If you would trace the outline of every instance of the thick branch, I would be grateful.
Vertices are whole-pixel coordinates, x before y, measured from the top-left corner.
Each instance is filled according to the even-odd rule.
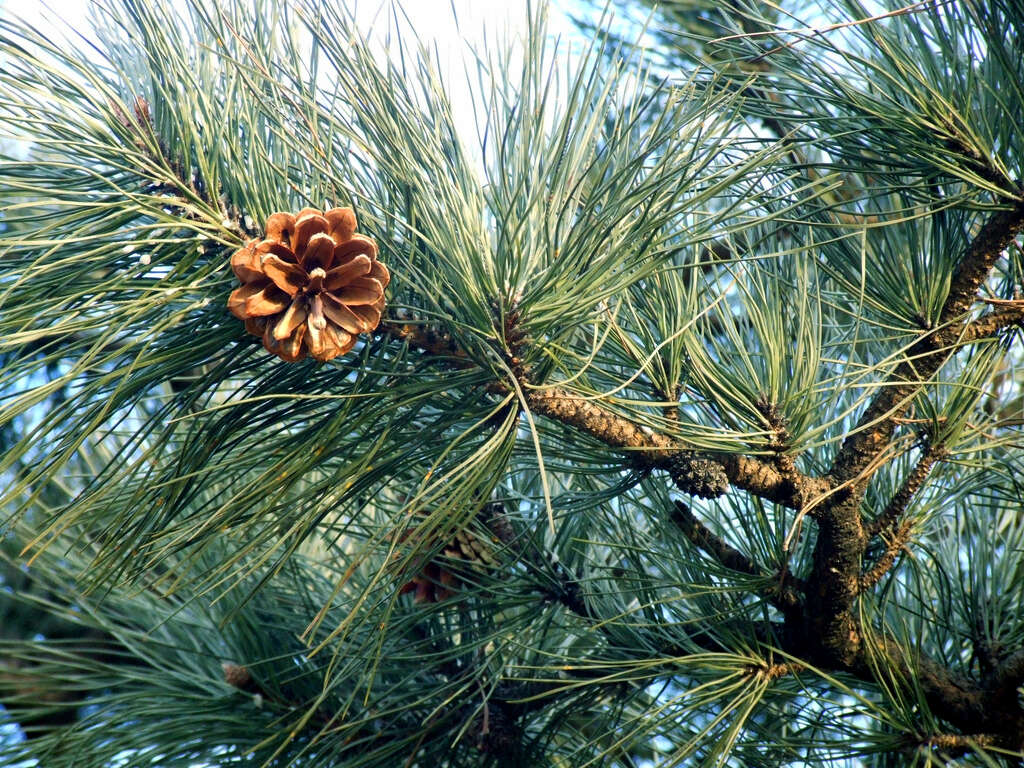
[[[833,463],[830,474],[837,483],[855,480],[859,483],[865,482],[868,470],[888,444],[899,418],[905,411],[915,393],[936,373],[952,352],[965,329],[963,318],[972,307],[978,290],[1001,255],[1024,227],[1024,201],[1020,201],[1013,208],[993,214],[970,243],[952,278],[949,292],[939,318],[938,328],[919,339],[909,350],[908,359],[897,367],[886,386],[881,387],[861,418],[857,427],[842,445]]]
[[[1024,750],[1024,712],[1015,696],[1007,696],[987,685],[983,685],[956,674],[926,657],[907,658],[907,652],[892,639],[884,639],[871,649],[865,648],[848,670],[862,679],[871,680],[875,669],[891,670],[903,678],[908,686],[917,686],[923,694],[932,713],[954,725],[964,734],[993,734],[991,744],[1015,751]]]
[[[867,540],[858,509],[859,501],[853,496],[841,502],[825,505],[815,517],[818,527],[818,535],[814,551],[812,572],[808,580],[807,604],[802,630],[813,642],[810,651],[813,657],[821,663],[841,668],[851,666],[861,651],[862,636],[852,607],[859,592],[859,578],[861,563]]]
[[[1024,685],[1024,650],[1018,650],[1005,659],[999,666],[993,677],[991,687],[999,694],[1006,696],[1015,696],[1016,689]]]
[[[869,538],[861,522],[859,499],[871,470],[889,444],[899,418],[921,386],[933,376],[950,355],[964,329],[964,318],[972,306],[979,288],[1000,256],[1024,226],[1024,201],[1020,201],[1014,208],[994,214],[979,231],[967,249],[952,278],[950,290],[940,315],[939,328],[920,338],[909,350],[908,359],[899,365],[887,385],[881,388],[864,413],[856,430],[843,442],[829,474],[837,484],[854,483],[853,494],[833,499],[816,514],[819,529],[808,597],[808,617],[805,630],[819,640],[823,663],[848,666],[862,653],[863,640],[852,608],[861,588],[861,563]],[[895,499],[888,518],[895,519],[910,497]],[[928,466],[916,480],[922,482]]]

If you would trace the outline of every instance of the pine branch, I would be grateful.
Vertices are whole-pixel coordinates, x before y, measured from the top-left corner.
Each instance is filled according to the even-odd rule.
[[[1011,209],[994,214],[970,244],[954,275],[941,315],[940,328],[924,336],[910,348],[910,360],[899,365],[888,386],[882,387],[861,418],[858,429],[844,442],[833,463],[830,475],[837,484],[854,482],[858,492],[834,499],[817,510],[815,517],[819,525],[812,574],[808,581],[813,590],[809,597],[810,630],[822,639],[822,647],[829,662],[848,665],[860,655],[862,638],[851,609],[860,591],[861,564],[869,539],[860,517],[859,498],[870,471],[888,445],[900,417],[905,412],[913,395],[935,374],[951,353],[957,336],[963,329],[962,317],[972,305],[978,289],[1004,250],[1024,227],[1024,204],[1024,200]]]
[[[651,468],[658,468],[678,474],[678,465],[673,469],[673,461],[693,462],[699,472],[704,470],[703,462],[709,460],[722,466],[731,484],[756,496],[793,508],[799,508],[804,499],[825,495],[831,487],[828,481],[800,474],[786,477],[774,467],[756,458],[742,455],[712,452],[702,453],[680,445],[670,437],[612,412],[593,401],[556,387],[532,388],[524,380],[527,403],[534,412],[590,435],[616,449],[625,451],[638,462]],[[440,363],[457,368],[469,368],[473,365],[470,357],[451,336],[434,330],[427,325],[410,322],[381,323],[380,331],[438,358]],[[496,381],[492,386],[504,395],[508,391],[504,384]]]
[[[1004,661],[999,670],[999,686],[1007,688],[1017,688],[1024,684],[1024,650],[1019,650]]]
[[[937,329],[924,335],[910,347],[907,361],[901,363],[864,412],[857,426],[838,451],[829,473],[837,485],[850,482],[863,486],[875,461],[888,445],[897,424],[897,419],[905,413],[913,396],[939,369],[952,353],[965,325],[963,318],[973,305],[978,290],[1003,252],[1024,228],[1024,200],[1020,200],[1011,208],[993,214],[970,243],[952,278],[949,291],[941,311]]]
[[[870,569],[860,575],[858,588],[861,593],[868,591],[880,581],[891,568],[900,552],[906,549],[913,526],[909,521],[905,521],[894,530],[890,528],[886,529],[888,534],[884,549]]]
[[[989,733],[993,735],[993,745],[1016,751],[1024,750],[1024,709],[1015,698],[999,697],[994,689],[953,673],[930,659],[924,657],[908,660],[906,650],[892,640],[882,640],[874,651],[880,657],[872,659],[865,653],[850,671],[869,680],[873,678],[872,668],[888,668],[898,672],[907,686],[919,686],[932,712],[955,726],[964,734]]]
[[[170,175],[170,180],[153,180],[146,189],[152,195],[190,198],[205,205],[211,210],[219,213],[222,222],[241,235],[251,237],[261,233],[253,227],[246,226],[244,213],[233,206],[228,210],[219,194],[208,189],[205,180],[196,174],[188,178],[180,155],[174,151],[154,126],[149,101],[138,95],[134,100],[131,117],[117,102],[111,102],[115,117],[125,130],[134,137],[132,143],[149,161],[165,169]],[[194,213],[185,210],[185,217],[195,217]],[[138,172],[144,176],[153,176],[143,169]],[[169,198],[166,203],[174,204]]]
[[[970,735],[956,734],[933,734],[918,742],[918,746],[939,750],[949,757],[960,757],[980,747],[996,746],[999,742],[999,738],[993,734],[974,734]]]
[[[698,548],[710,555],[726,568],[753,576],[763,577],[768,576],[760,568],[745,555],[717,536],[693,514],[690,508],[683,502],[676,500],[670,518],[682,532],[685,537]],[[799,607],[802,602],[799,592],[806,590],[807,585],[786,570],[779,577],[780,584],[765,595],[778,607],[785,612],[792,611]]]
[[[487,143],[483,184],[457,142],[442,86],[424,78],[430,63],[409,58],[383,69],[341,13],[309,1],[260,26],[261,8],[191,3],[197,28],[179,37],[150,2],[107,9],[132,39],[96,77],[81,60],[82,90],[62,89],[56,66],[4,77],[9,97],[28,82],[22,113],[52,92],[59,107],[28,116],[47,126],[63,105],[80,118],[42,132],[52,142],[49,174],[18,167],[7,198],[42,217],[5,236],[26,275],[10,270],[4,292],[22,303],[8,329],[13,353],[36,299],[45,299],[46,316],[72,316],[66,340],[84,348],[95,331],[126,339],[135,327],[107,323],[130,314],[153,355],[112,373],[108,361],[82,368],[83,389],[37,430],[31,397],[12,396],[26,460],[51,475],[99,434],[114,447],[91,457],[69,485],[77,496],[51,525],[124,544],[124,558],[185,558],[170,570],[187,606],[212,612],[139,611],[138,597],[113,588],[99,612],[127,622],[152,670],[136,682],[158,695],[205,687],[236,704],[203,662],[234,646],[268,690],[237,664],[224,669],[228,683],[268,703],[265,743],[310,740],[281,761],[370,762],[411,746],[396,764],[428,761],[462,737],[499,763],[518,759],[528,713],[531,742],[589,760],[616,759],[605,746],[659,734],[702,751],[716,734],[722,761],[741,760],[731,745],[774,731],[763,723],[776,711],[798,720],[782,745],[797,760],[863,747],[859,724],[876,715],[910,749],[951,753],[1024,747],[1024,652],[988,655],[977,678],[962,673],[953,614],[922,638],[904,638],[863,620],[856,600],[889,573],[913,530],[906,512],[942,451],[931,444],[874,521],[864,520],[863,493],[870,476],[893,456],[900,418],[958,348],[1023,324],[1019,299],[969,320],[992,269],[1024,226],[1024,202],[1003,169],[1020,170],[1014,117],[1022,97],[1002,25],[992,34],[955,4],[917,4],[920,15],[882,26],[873,50],[864,18],[848,22],[865,43],[846,53],[815,32],[798,40],[824,46],[801,61],[795,47],[754,61],[779,76],[722,85],[747,102],[709,100],[677,120],[635,107],[648,93],[602,97],[619,83],[599,70],[570,82],[568,117],[545,111],[543,32],[532,24],[521,86],[490,60],[480,66]],[[85,268],[119,245],[164,243],[164,230],[207,229],[220,246],[246,231],[239,210],[337,198],[356,200],[383,239],[398,244],[403,229],[419,246],[391,252],[402,291],[437,321],[397,317],[379,329],[386,341],[326,367],[274,365],[230,343],[231,329],[186,303],[160,309],[178,287],[200,302],[218,302],[225,265],[193,251],[199,238],[164,248],[160,269],[173,276],[154,290],[143,262],[104,296]],[[347,544],[387,532],[400,508],[449,493],[438,519],[497,482],[524,499],[537,495],[536,466],[518,438],[516,407],[537,414],[555,490],[576,504],[551,545],[502,574],[541,576],[521,589],[488,588],[427,610],[378,600],[381,582],[315,557],[280,594],[272,591],[300,559],[291,547],[333,537],[330,552],[344,558]],[[687,427],[651,429],[654,420],[530,374],[531,353],[515,307],[477,337],[438,329],[487,327],[487,301],[508,287],[530,291],[531,323],[561,367],[580,360],[627,386],[684,381],[697,370],[690,344],[713,346],[703,388],[726,430],[767,440],[766,456],[710,452],[673,437]],[[877,261],[897,268],[876,275],[864,258],[848,260],[863,281],[859,310],[833,296],[823,265],[791,234],[801,221],[816,228],[822,210],[839,218],[880,210],[875,225],[888,245],[958,238],[973,184],[1015,208],[990,215],[961,254]],[[909,309],[932,319],[864,408],[824,478],[806,474],[782,413],[792,405],[797,439],[817,450],[850,418],[835,363],[861,365],[889,344],[883,322],[862,336],[862,320],[901,292],[906,277]],[[786,291],[722,295],[721,336],[668,335],[718,289],[718,266],[671,273],[670,288],[645,304],[657,258],[742,240],[762,227],[773,232],[731,256]],[[647,501],[616,515],[649,485],[608,484],[593,465],[617,453],[643,472],[660,470],[685,493],[714,498],[734,486],[728,501],[749,542],[722,534],[680,502],[667,512],[705,564],[678,561],[678,543],[658,541],[664,522]],[[668,710],[675,692],[649,693],[646,680],[684,681],[686,656],[706,675],[705,651],[737,662],[744,697],[705,699],[709,725]],[[281,632],[272,638],[217,617],[204,589],[183,596],[212,573],[226,585],[237,574],[254,575]],[[811,563],[801,548],[779,575],[753,557],[786,517],[757,499],[794,509],[818,528]],[[634,293],[635,340],[592,347],[574,331],[588,323],[588,308],[624,292]],[[278,648],[320,603],[344,631],[327,636],[337,662],[305,665],[303,647]],[[121,747],[102,722],[133,726],[151,715],[141,695],[58,737]],[[976,378],[962,377],[950,402],[968,412],[993,371],[1014,371],[1003,344],[987,344]],[[188,419],[163,419],[164,381],[178,392],[191,368],[202,373],[194,388],[219,394]],[[553,557],[563,545],[588,562],[609,562],[617,593],[606,595]],[[924,614],[945,585],[909,571],[897,611]],[[45,335],[15,371],[42,381],[63,350]],[[845,717],[848,679],[863,682],[865,718],[802,725],[833,707]],[[156,86],[161,137],[144,101],[118,107],[109,97],[148,79]],[[991,532],[1004,533],[1018,485],[991,493]],[[199,675],[155,675],[180,648],[199,650]],[[742,121],[708,122],[709,114],[750,112],[754,101],[765,131],[749,138]],[[778,184],[786,204],[750,214],[750,192]],[[935,75],[934,94],[949,94],[949,124],[935,119],[921,73]],[[825,188],[823,157],[845,190],[796,197],[801,179]],[[784,680],[780,706],[759,698],[768,683],[805,669],[816,681]],[[604,715],[609,731],[570,742],[577,722]],[[955,206],[913,231],[922,199]],[[163,733],[156,717],[144,740],[161,749],[191,734]],[[973,580],[958,586],[969,610],[990,615]],[[365,689],[364,710],[347,722],[335,704]],[[966,539],[988,544],[979,515],[963,522]],[[949,490],[950,504],[969,506],[978,483]],[[900,28],[928,42],[919,54],[902,51]],[[723,79],[750,50],[751,38],[735,42]],[[214,325],[207,352],[187,357],[197,333]],[[788,305],[785,296],[818,290],[818,307]],[[244,715],[226,730],[229,751],[247,734]],[[198,100],[159,86],[187,82],[192,67]],[[53,679],[86,680],[71,665],[55,660]],[[978,449],[981,464],[1009,443],[1000,436]],[[522,681],[504,676],[514,667],[554,673]],[[440,393],[432,371],[457,371],[451,388]],[[97,707],[121,697],[94,686],[89,694]],[[99,557],[97,585],[121,572]],[[754,402],[765,378],[779,402]],[[589,462],[576,476],[573,436]],[[226,644],[217,631],[230,626],[244,642]],[[959,59],[984,49],[985,68]],[[149,643],[150,626],[178,631]],[[739,351],[747,367],[716,364]],[[689,101],[658,90],[651,102]],[[1008,553],[992,572],[1014,572]],[[498,409],[504,431],[488,441]],[[941,285],[960,255],[946,298]],[[979,104],[993,115],[972,125]],[[906,139],[906,159],[889,150]]]
[[[911,349],[911,360],[900,364],[887,387],[881,389],[860,420],[859,427],[843,444],[829,473],[837,483],[852,482],[862,489],[872,466],[889,443],[899,418],[908,406],[911,398],[938,369],[951,353],[951,337],[963,330],[961,318],[971,306],[978,288],[1002,252],[1013,240],[1024,225],[1024,205],[1024,201],[1010,210],[994,214],[971,243],[955,274],[942,312],[940,329],[923,337]],[[851,608],[861,589],[861,562],[869,540],[860,518],[859,499],[861,491],[832,501],[818,509],[815,518],[820,526],[810,581],[813,590],[810,599],[810,630],[820,638],[827,657],[832,663],[849,664],[860,654],[861,638]]]
[[[859,514],[859,499],[847,499],[839,503],[831,502],[819,508],[814,518],[818,525],[818,534],[813,555],[812,571],[808,578],[807,609],[800,628],[795,630],[814,638],[810,652],[819,662],[842,668],[851,667],[862,651],[862,636],[852,609],[859,592],[859,577],[863,554],[868,540]]]
[[[963,344],[968,344],[981,339],[992,337],[1000,331],[1017,326],[1024,326],[1024,300],[1013,300],[1006,303],[993,311],[978,318],[967,324],[959,340]]]
[[[986,686],[994,692],[994,699],[1018,701],[1017,690],[1024,685],[1024,649],[1020,649],[1008,655],[996,664],[985,678]]]
[[[894,495],[883,511],[867,525],[867,533],[870,538],[876,536],[895,527],[897,522],[914,496],[924,483],[935,463],[945,457],[949,453],[942,444],[932,443],[920,456],[914,468]]]

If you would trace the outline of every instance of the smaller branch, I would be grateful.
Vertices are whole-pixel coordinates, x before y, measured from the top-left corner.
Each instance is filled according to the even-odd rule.
[[[967,344],[996,335],[1000,331],[1016,326],[1024,327],[1024,300],[1015,300],[967,324],[960,339],[961,343]]]
[[[155,179],[148,185],[147,190],[150,194],[190,197],[201,202],[214,211],[218,212],[225,227],[244,237],[258,236],[259,231],[247,225],[245,216],[235,205],[229,205],[224,196],[219,199],[207,188],[205,180],[198,174],[187,174],[180,156],[176,154],[156,130],[152,120],[149,102],[141,96],[136,96],[133,103],[131,116],[116,102],[110,102],[116,121],[134,137],[132,143],[150,161],[168,171],[171,177],[170,183],[165,179]],[[152,178],[153,174],[140,170],[140,174]],[[168,204],[180,209],[179,205],[167,199]],[[188,217],[197,218],[193,212]]]
[[[949,453],[940,443],[929,446],[922,454],[914,468],[904,481],[901,487],[894,495],[882,513],[867,525],[867,533],[870,538],[894,529],[898,520],[905,511],[909,503],[924,483],[935,463],[943,459]]]
[[[753,576],[763,577],[767,575],[751,560],[715,534],[696,517],[685,503],[676,500],[670,517],[686,538],[697,547],[711,556],[726,568]],[[783,572],[781,585],[769,591],[766,596],[782,610],[787,611],[797,608],[802,602],[798,592],[805,589],[806,585],[787,571]]]
[[[979,747],[988,747],[997,745],[999,738],[992,734],[975,734],[971,735],[955,734],[935,734],[924,738],[918,746],[936,749],[959,756],[975,750]]]
[[[772,436],[767,448],[772,451],[772,462],[782,477],[788,481],[794,490],[794,499],[799,509],[804,510],[807,500],[802,493],[802,476],[795,464],[793,457],[787,452],[791,442],[791,436],[788,430],[788,422],[784,415],[780,412],[777,404],[762,396],[756,404],[757,409],[765,419],[771,431]]]
[[[527,403],[534,412],[591,435],[614,448],[630,452],[640,464],[673,472],[672,462],[678,475],[679,462],[688,460],[701,463],[693,469],[698,472],[708,470],[707,463],[714,462],[721,466],[732,485],[768,500],[792,508],[800,508],[799,499],[823,497],[833,488],[827,479],[801,475],[786,477],[770,464],[749,456],[712,452],[703,455],[687,449],[669,436],[639,425],[591,401],[559,388],[526,389]],[[435,330],[425,325],[400,318],[380,323],[378,331],[442,359],[444,364],[454,368],[468,368],[474,365],[472,360],[450,335]]]
[[[769,664],[762,666],[750,666],[750,673],[761,676],[771,682],[788,675],[793,674],[797,674],[806,668],[804,664],[797,662],[788,662],[784,663]]]
[[[687,539],[697,547],[710,555],[721,564],[731,570],[755,576],[762,576],[761,570],[751,560],[708,529],[692,512],[688,506],[681,501],[676,500],[670,517]]]
[[[983,156],[976,147],[971,146],[960,137],[957,127],[950,121],[945,127],[947,133],[954,135],[943,142],[946,148],[962,157],[966,166],[980,178],[1004,192],[1010,191],[1015,199],[1020,199],[1022,191],[1019,184],[999,170],[989,157]]]
[[[582,618],[592,621],[598,620],[586,602],[582,588],[577,578],[570,574],[562,564],[554,553],[547,551],[534,551],[524,557],[524,561],[537,570],[549,569],[555,580],[554,586],[548,587],[539,587],[535,588],[547,599],[560,604],[572,613]]]
[[[904,521],[889,537],[884,551],[869,570],[860,574],[858,588],[860,593],[864,593],[875,586],[891,568],[900,552],[906,548],[913,526],[909,521]]]
[[[800,475],[795,478],[783,476],[776,468],[758,459],[741,455],[712,452],[703,457],[691,452],[666,435],[638,425],[590,401],[561,389],[553,388],[527,390],[527,403],[535,412],[589,434],[616,448],[632,451],[650,466],[668,470],[672,459],[681,454],[690,454],[694,460],[711,460],[721,465],[732,485],[768,500],[793,508],[800,508],[800,499],[825,495],[832,486],[827,480]]]
[[[834,458],[829,475],[837,485],[855,478],[862,486],[870,475],[866,471],[889,444],[896,427],[896,419],[904,415],[914,395],[941,367],[961,342],[965,327],[963,320],[974,304],[978,290],[1004,251],[1011,246],[1024,227],[1024,200],[1018,200],[1012,208],[995,212],[978,231],[964,252],[951,278],[949,291],[939,316],[936,330],[922,335],[907,351],[907,359],[899,364],[889,379],[888,385],[881,387],[862,415],[857,426],[845,440]]]
[[[558,583],[552,588],[535,590],[552,601],[559,603],[575,616],[594,623],[597,631],[615,641],[615,634],[609,634],[609,622],[592,610],[583,597],[583,590],[577,579],[564,568],[553,553],[544,551],[533,553],[525,558],[526,562],[537,569],[547,564]],[[701,630],[687,635],[687,640],[705,651],[727,653],[732,650],[723,645],[715,635],[713,630]],[[753,633],[761,643],[773,644],[773,638],[783,633],[783,625],[758,624],[745,622],[744,634]],[[659,647],[659,653],[667,658],[687,655],[692,652],[684,648],[678,643]],[[750,563],[741,552],[732,550],[738,558]],[[722,541],[722,547],[733,549]],[[751,562],[750,566],[756,574],[756,568]],[[757,671],[766,671],[759,667]]]
[[[578,429],[591,435],[613,447],[641,452],[650,464],[659,464],[680,448],[675,441],[666,435],[640,426],[625,418],[611,412],[592,401],[555,387],[528,390],[526,394],[527,403],[535,412]]]
[[[680,395],[679,386],[677,385],[674,393],[660,391],[656,392],[658,397],[668,404],[662,406],[662,412],[666,420],[674,424],[678,423],[680,419],[679,403]]]
[[[396,320],[381,322],[375,332],[385,334],[404,342],[413,347],[435,356],[449,359],[445,361],[454,367],[467,368],[472,366],[472,361],[449,334],[439,332],[421,323],[406,321],[403,317]]]

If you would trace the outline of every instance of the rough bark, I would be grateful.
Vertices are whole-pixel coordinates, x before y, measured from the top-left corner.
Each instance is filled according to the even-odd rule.
[[[965,316],[973,305],[978,290],[1003,252],[1024,228],[1024,200],[1013,207],[993,214],[970,243],[952,278],[949,292],[940,314],[938,328],[925,334],[908,350],[907,359],[898,365],[886,385],[881,388],[839,450],[829,473],[838,485],[852,480],[862,484],[866,482],[868,470],[889,443],[899,419],[921,386],[933,376],[952,353],[965,327]]]

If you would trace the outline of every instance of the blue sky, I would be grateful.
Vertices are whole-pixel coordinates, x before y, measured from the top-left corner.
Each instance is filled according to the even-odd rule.
[[[526,32],[528,5],[536,9],[544,0],[500,0],[494,3],[483,0],[395,0],[409,18],[412,27],[423,43],[436,46],[442,77],[464,139],[471,141],[475,133],[471,99],[463,65],[470,58],[472,49],[482,50],[489,38],[512,38]],[[0,18],[19,18],[45,31],[52,37],[68,36],[74,47],[83,44],[74,38],[79,34],[87,34],[90,0],[0,0]],[[592,16],[594,11],[579,0],[550,0],[548,31],[573,48],[587,43],[568,15],[574,8]],[[329,0],[347,4],[354,9],[360,26],[367,30],[384,30],[392,0]]]

